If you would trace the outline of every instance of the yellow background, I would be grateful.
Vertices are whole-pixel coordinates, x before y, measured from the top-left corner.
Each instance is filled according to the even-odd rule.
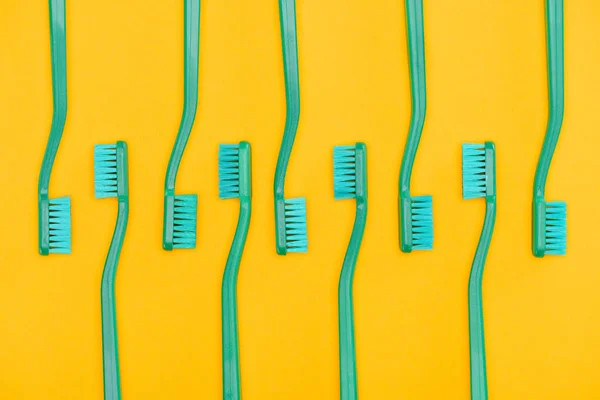
[[[308,197],[310,254],[282,257],[275,255],[272,201],[272,181],[285,115],[285,104],[277,1],[203,0],[201,10],[200,106],[178,178],[178,193],[199,193],[198,249],[165,253],[161,248],[163,178],[182,110],[183,2],[150,0],[105,1],[69,0],[67,14],[69,112],[64,136],[52,175],[50,196],[72,195],[73,255],[42,257],[37,254],[36,187],[52,114],[48,10],[46,1],[1,0],[0,5],[0,214],[0,399],[102,399],[99,283],[116,213],[115,201],[93,199],[92,145],[126,139],[130,148],[131,214],[117,279],[117,300],[123,396],[127,399],[221,399],[220,280],[237,219],[237,202],[217,199],[217,143],[250,140],[254,154],[254,213],[238,284],[243,397],[248,400],[338,398],[337,279],[353,221],[353,201],[335,202],[332,195],[331,146],[365,140],[368,146],[370,213],[354,284],[359,387],[361,399],[469,399],[467,280],[483,217],[484,201],[461,201],[460,142],[495,140],[498,154],[498,219],[483,283],[490,398],[506,400],[600,399],[600,279],[598,234],[600,90],[600,4],[592,0],[566,1],[566,119],[548,181],[547,199],[568,202],[568,257],[536,259],[530,253],[530,206],[533,175],[544,133],[547,111],[544,5],[543,0],[459,1],[425,0],[428,115],[414,171],[412,193],[434,195],[435,251],[402,254],[397,247],[397,177],[410,114],[404,7],[402,0],[298,0],[302,117],[288,173],[286,195]]]

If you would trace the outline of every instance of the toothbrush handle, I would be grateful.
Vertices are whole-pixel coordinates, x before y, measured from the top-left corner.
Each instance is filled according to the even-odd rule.
[[[345,256],[339,282],[339,335],[340,357],[340,396],[341,400],[356,400],[358,397],[354,329],[353,302],[353,281],[356,263],[365,228],[367,211],[367,207],[366,202],[357,202],[356,217],[348,248]]]
[[[104,400],[120,400],[121,396],[117,329],[115,295],[115,281],[119,258],[123,243],[128,222],[129,206],[127,199],[119,199],[117,222],[106,260],[102,277],[101,290],[102,332],[103,354],[104,392]]]
[[[295,138],[299,122],[300,110],[300,98],[297,42],[296,11],[295,0],[279,0],[281,33],[286,97],[286,119],[283,137],[276,167],[274,186],[275,198],[283,200],[284,186],[284,182],[288,164]]]
[[[547,59],[548,71],[548,89],[549,101],[547,129],[535,176],[534,187],[534,197],[543,198],[549,168],[558,140],[562,126],[564,111],[564,19],[563,0],[546,0]]]
[[[425,62],[424,27],[423,0],[406,0],[406,11],[407,33],[409,56],[409,65],[411,89],[411,117],[408,135],[403,156],[400,177],[400,192],[409,195],[411,175],[413,166],[425,121],[426,109],[426,85]]]
[[[199,37],[200,33],[200,0],[185,0],[184,7],[184,104],[181,121],[175,143],[169,161],[165,182],[165,191],[172,195],[174,190],[178,169],[194,123],[198,102]]]
[[[67,110],[67,84],[66,61],[66,13],[65,0],[50,0],[49,4],[52,71],[53,99],[53,115],[51,128],[48,141],[43,160],[38,184],[38,188],[40,195],[47,195],[51,171],[58,149],[62,136],[66,120]]]
[[[487,384],[484,328],[482,299],[482,284],[485,262],[489,248],[495,223],[496,213],[496,205],[495,200],[486,202],[486,213],[483,228],[473,262],[469,281],[468,296],[469,324],[470,346],[471,384],[471,400],[484,400],[488,399]]]
[[[222,331],[223,373],[223,400],[237,400],[241,399],[241,380],[239,358],[238,327],[237,320],[237,280],[240,263],[248,232],[251,214],[251,205],[250,200],[242,198],[240,202],[240,214],[234,238],[226,264],[222,285]]]

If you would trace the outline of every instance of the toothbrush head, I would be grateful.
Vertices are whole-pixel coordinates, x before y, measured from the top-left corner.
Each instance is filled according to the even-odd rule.
[[[110,144],[96,145],[94,149],[94,176],[95,198],[110,198],[115,197],[120,199],[129,197],[128,182],[128,163],[127,146],[125,142],[120,141],[115,144]]]
[[[176,195],[172,189],[165,192],[164,205],[163,234],[163,249],[170,251],[174,249],[193,249],[196,247],[197,233],[197,209],[198,199],[196,194],[190,194]]]
[[[400,201],[400,220],[401,240],[400,247],[403,252],[409,253],[413,250],[433,250],[433,217],[432,196],[401,196]]]
[[[285,235],[285,252],[290,253],[304,253],[308,252],[307,225],[307,215],[306,200],[303,196],[298,198],[284,199],[284,205],[283,220]]]
[[[238,144],[223,144],[219,145],[218,162],[219,186],[219,197],[222,199],[239,198],[249,198],[251,195],[251,148],[249,142],[242,142]]]
[[[335,146],[333,152],[334,191],[334,199],[357,199],[357,202],[365,202],[367,198],[366,156],[366,147],[364,143],[357,143],[356,145],[346,146]]]
[[[566,222],[567,207],[565,202],[547,202],[542,198],[535,198],[533,205],[533,254],[537,257],[542,257],[545,255],[566,255],[567,243],[567,229]]]
[[[495,145],[489,141],[484,144],[479,144],[465,143],[462,147],[462,193],[465,200],[477,198],[483,198],[492,196],[495,197],[496,188],[495,187]]]
[[[197,205],[198,199],[196,194],[187,194],[183,195],[173,195],[174,202],[171,220],[172,232],[172,249],[192,249],[196,247],[197,213]]]
[[[47,196],[43,196],[40,200],[39,205],[40,214],[39,227],[39,252],[41,255],[56,254],[70,254],[72,238],[71,229],[71,204],[70,197],[66,196],[48,200]]]

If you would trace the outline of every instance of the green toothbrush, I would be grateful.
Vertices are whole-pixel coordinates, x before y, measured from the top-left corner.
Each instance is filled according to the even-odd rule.
[[[433,250],[433,219],[432,196],[411,196],[410,191],[411,175],[425,120],[426,110],[426,82],[425,65],[423,0],[406,0],[406,16],[412,103],[410,126],[402,161],[399,183],[399,210],[400,246],[401,250],[408,253],[414,250]]]
[[[176,178],[180,163],[192,129],[196,113],[198,101],[198,77],[200,14],[200,0],[184,0],[184,106],[180,125],[176,140],[171,155],[167,170],[165,181],[163,233],[163,248],[167,250],[196,248],[197,202],[197,194],[175,195],[175,188]]]
[[[241,381],[239,359],[239,351],[237,321],[237,281],[239,268],[251,218],[251,148],[249,142],[240,142],[239,144],[229,145],[220,145],[219,152],[219,195],[220,199],[239,198],[240,202],[240,212],[237,228],[227,261],[222,284],[222,324],[223,378],[223,399],[232,400],[239,400],[241,396]]]
[[[118,212],[116,224],[103,271],[101,287],[102,333],[103,350],[104,400],[121,400],[117,329],[116,320],[115,287],[115,281],[118,263],[125,236],[128,221],[129,207],[128,172],[128,163],[127,146],[125,142],[120,141],[115,144],[105,145],[96,145],[94,153],[95,198],[107,198],[116,197],[118,201]]]
[[[52,71],[53,101],[53,118],[48,142],[45,151],[38,183],[38,241],[39,253],[44,256],[53,253],[71,254],[71,202],[68,196],[53,199],[49,199],[49,182],[52,169],[58,150],[64,129],[67,112],[66,44],[66,17],[65,0],[49,0]]]
[[[354,329],[353,302],[353,282],[355,267],[365,228],[367,212],[367,185],[366,162],[366,147],[364,143],[357,143],[353,146],[334,146],[333,160],[334,178],[334,199],[356,199],[356,214],[354,226],[347,251],[344,260],[340,277],[338,290],[340,367],[340,400],[354,400],[358,398]]]
[[[274,194],[276,241],[276,252],[282,256],[290,252],[308,252],[306,213],[306,202],[305,198],[284,199],[284,187],[287,168],[298,126],[300,113],[300,98],[295,4],[295,0],[279,0],[282,45],[286,94],[286,119],[283,138],[277,162],[274,183]]]
[[[549,99],[549,113],[546,133],[535,176],[533,193],[532,246],[534,256],[539,257],[546,255],[565,255],[567,238],[566,215],[566,202],[546,202],[544,196],[547,177],[551,161],[559,138],[564,112],[564,29],[563,0],[546,0],[546,15]]]
[[[487,386],[482,294],[482,283],[485,263],[493,232],[496,216],[496,193],[495,146],[491,141],[484,144],[463,144],[462,152],[462,175],[463,199],[486,198],[486,212],[482,231],[473,262],[469,281],[468,292],[469,325],[470,345],[471,386],[471,400],[486,400],[488,396]]]

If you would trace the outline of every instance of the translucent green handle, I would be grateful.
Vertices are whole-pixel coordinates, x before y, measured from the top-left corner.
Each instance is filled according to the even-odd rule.
[[[49,251],[49,225],[48,204],[49,182],[52,169],[58,150],[65,126],[67,113],[67,85],[66,62],[66,15],[65,0],[49,0],[50,27],[53,100],[53,117],[47,146],[45,150],[38,182],[38,241],[40,254],[47,255]]]
[[[409,65],[411,89],[411,116],[409,130],[402,161],[400,177],[400,194],[406,196],[410,196],[410,184],[412,171],[416,155],[424,125],[426,113],[426,85],[425,62],[424,31],[424,26],[423,5],[422,0],[406,0],[406,9],[407,31],[409,55]]]
[[[299,122],[300,112],[300,98],[296,18],[295,0],[279,0],[282,48],[284,65],[284,73],[286,97],[286,121],[283,136],[276,167],[274,182],[275,222],[276,228],[276,249],[278,254],[286,254],[284,191],[285,177]]]
[[[239,349],[237,315],[237,280],[240,263],[248,231],[251,213],[251,202],[247,199],[240,202],[240,215],[234,239],[227,261],[222,284],[222,329],[223,373],[223,400],[237,400],[241,399],[241,378],[239,360]]]
[[[116,225],[107,256],[102,276],[101,291],[102,331],[103,359],[104,393],[104,400],[121,400],[121,394],[116,313],[115,284],[118,263],[125,236],[128,222],[129,208],[128,168],[127,148],[125,142],[118,142],[117,147],[118,193],[118,212]]]
[[[174,147],[173,148],[168,166],[165,182],[165,190],[174,190],[177,172],[188,140],[192,129],[196,113],[198,101],[198,76],[199,52],[200,0],[185,0],[184,5],[184,106],[180,124]]]
[[[127,201],[119,201],[118,215],[115,230],[106,261],[102,277],[101,292],[102,328],[103,352],[104,386],[104,400],[117,400],[121,399],[120,379],[116,312],[115,291],[115,283],[118,261],[123,242],[128,220],[129,207]]]
[[[367,207],[366,202],[357,206],[356,217],[350,242],[343,264],[339,282],[339,335],[340,357],[340,386],[341,400],[353,400],[358,398],[354,328],[353,303],[353,282],[356,263],[365,228],[367,211]]]
[[[486,363],[482,296],[482,284],[485,262],[490,244],[494,227],[496,215],[496,203],[495,199],[486,201],[486,213],[483,227],[479,242],[472,266],[469,282],[468,294],[469,316],[470,354],[471,376],[471,396],[472,400],[484,400],[488,398],[487,389]]]
[[[536,170],[534,185],[534,197],[543,199],[547,177],[550,165],[559,137],[562,125],[564,113],[564,27],[563,0],[546,0],[546,14],[548,73],[548,86],[549,104],[547,129],[541,153]]]

